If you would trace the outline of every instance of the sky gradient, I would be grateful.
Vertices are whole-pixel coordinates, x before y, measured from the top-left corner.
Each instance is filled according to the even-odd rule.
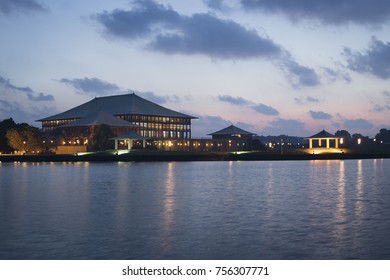
[[[53,0],[0,0],[0,120],[11,117],[17,122],[26,122],[40,127],[36,120],[72,108],[95,97],[134,92],[145,98],[172,109],[198,117],[193,123],[193,136],[201,137],[232,124],[260,135],[272,135],[309,136],[323,129],[333,133],[341,129],[373,137],[381,128],[390,128],[390,1],[384,0],[218,0],[188,1],[156,0],[114,1],[90,0],[77,1]]]

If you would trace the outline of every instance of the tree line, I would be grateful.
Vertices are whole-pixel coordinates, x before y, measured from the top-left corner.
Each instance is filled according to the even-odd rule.
[[[26,152],[41,151],[45,150],[48,145],[47,141],[52,135],[57,136],[61,133],[61,129],[57,129],[50,134],[42,132],[39,128],[30,125],[26,123],[17,123],[11,118],[0,121],[0,153],[11,153],[17,151],[24,153]],[[109,140],[110,138],[115,136],[109,126],[103,124],[92,129],[90,137],[91,141],[90,145],[95,151],[111,148],[112,144]]]

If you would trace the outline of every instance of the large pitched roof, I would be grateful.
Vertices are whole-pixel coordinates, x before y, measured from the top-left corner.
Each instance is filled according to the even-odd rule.
[[[129,132],[112,138],[109,138],[115,140],[119,140],[134,139],[132,140],[146,139],[146,138],[133,132]]]
[[[98,111],[88,116],[84,117],[78,120],[67,124],[60,127],[70,127],[91,126],[105,124],[110,126],[125,127],[139,127],[127,121],[125,121],[107,113],[102,111]]]
[[[309,137],[307,138],[336,138],[336,136],[324,130],[322,130],[322,131],[316,134]]]
[[[233,125],[231,125],[221,130],[217,131],[213,133],[207,134],[210,135],[231,135],[235,134],[248,135],[255,135],[255,134],[244,130]]]
[[[101,97],[97,97],[85,103],[64,112],[38,120],[39,121],[59,120],[85,117],[90,115],[99,111],[103,111],[113,115],[131,114],[138,115],[163,116],[170,117],[195,118],[194,117],[178,112],[174,111],[142,98],[133,93],[134,94],[129,94]]]

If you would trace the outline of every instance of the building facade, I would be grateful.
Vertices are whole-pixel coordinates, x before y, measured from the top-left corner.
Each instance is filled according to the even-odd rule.
[[[178,112],[169,109],[142,98],[134,94],[129,94],[94,98],[90,101],[73,108],[67,111],[38,120],[42,123],[42,131],[52,131],[58,128],[69,126],[69,124],[79,121],[101,111],[138,126],[137,133],[146,138],[157,139],[191,139],[191,121],[194,117]]]

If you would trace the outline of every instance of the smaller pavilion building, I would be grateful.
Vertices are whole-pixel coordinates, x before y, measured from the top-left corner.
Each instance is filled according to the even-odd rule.
[[[244,130],[233,125],[231,125],[221,130],[208,134],[212,136],[212,139],[220,140],[223,139],[227,140],[240,139],[247,139],[245,140],[251,139],[255,134]]]
[[[339,148],[340,138],[324,130],[322,130],[322,131],[305,139],[309,141],[309,149],[320,149],[324,150],[324,149],[328,150],[328,152],[334,151]]]

